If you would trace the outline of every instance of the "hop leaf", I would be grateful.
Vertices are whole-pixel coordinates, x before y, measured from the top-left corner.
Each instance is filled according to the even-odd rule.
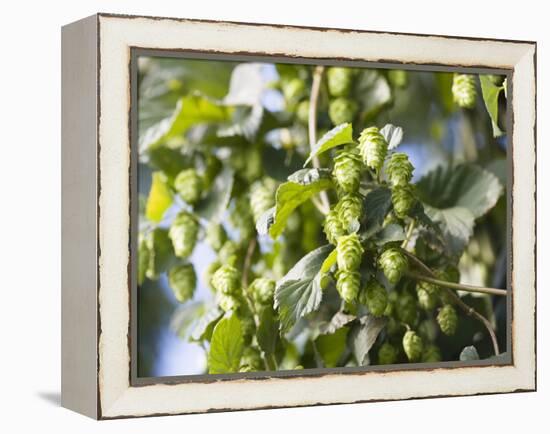
[[[183,200],[189,204],[195,204],[201,196],[203,186],[202,185],[202,180],[195,169],[187,169],[180,172],[177,176],[174,182],[175,189]]]
[[[359,237],[356,233],[352,233],[352,234],[339,237],[337,241],[337,258],[338,268],[341,270],[350,271],[354,271],[359,268],[364,250],[361,244]]]
[[[219,292],[223,294],[230,295],[235,294],[239,291],[240,287],[240,283],[241,277],[240,272],[234,267],[228,264],[224,264],[215,272],[212,278],[212,284],[215,289]]]
[[[413,207],[416,202],[416,199],[412,188],[409,184],[404,186],[397,186],[392,189],[392,195],[391,195],[393,207],[395,213],[399,218],[403,218],[407,216],[409,212]]]
[[[181,304],[192,298],[196,285],[196,276],[194,268],[191,264],[181,264],[170,269],[168,275],[169,286],[171,287],[176,298]]]
[[[388,302],[388,297],[386,289],[375,279],[371,279],[363,289],[361,292],[359,300],[361,304],[363,304],[367,306],[371,314],[375,316],[382,316],[385,312]]]
[[[357,104],[352,100],[344,97],[340,97],[331,101],[329,105],[329,117],[331,121],[334,125],[339,125],[345,123],[351,122],[353,119],[357,110]]]
[[[386,172],[391,183],[395,186],[405,186],[411,181],[414,168],[410,162],[406,153],[393,153],[387,165]]]
[[[264,278],[257,278],[250,285],[249,289],[256,303],[262,306],[272,305],[275,288],[275,283],[272,279]]]
[[[353,72],[350,68],[336,67],[330,67],[327,72],[327,80],[329,92],[331,96],[338,97],[343,97],[348,96],[350,92],[353,79]]]
[[[363,165],[360,157],[357,152],[344,150],[337,154],[334,160],[334,165],[333,174],[339,187],[346,193],[354,193],[358,191],[360,183]]]
[[[331,244],[336,245],[339,237],[343,236],[346,232],[343,224],[338,214],[338,210],[334,207],[328,214],[325,219],[324,224],[324,231],[326,235],[327,239]]]
[[[378,363],[382,365],[391,364],[395,363],[397,359],[398,355],[398,349],[386,341],[385,343],[381,345],[380,349],[378,351]]]
[[[206,241],[215,251],[219,251],[227,240],[227,235],[223,226],[219,223],[214,222],[209,224],[206,230]]]
[[[421,360],[422,362],[429,363],[434,363],[439,362],[442,360],[441,353],[438,346],[434,344],[428,344],[424,349],[422,353]]]
[[[475,107],[477,93],[475,83],[475,76],[467,74],[454,74],[453,78],[452,89],[453,99],[459,107],[471,109]]]
[[[275,185],[267,179],[263,182],[258,181],[251,186],[250,205],[255,222],[257,222],[264,213],[275,205]]]
[[[446,304],[439,312],[436,318],[442,332],[447,335],[453,335],[456,331],[457,326],[458,322],[458,317],[456,312],[454,308],[450,304]]]
[[[359,150],[363,160],[368,167],[379,172],[384,162],[388,148],[388,144],[377,127],[370,127],[365,129],[364,129],[359,138]]]
[[[408,261],[406,256],[399,250],[395,248],[389,248],[383,252],[380,256],[378,261],[380,266],[382,269],[384,274],[390,283],[395,284],[399,281],[403,274],[408,268]]]
[[[403,348],[408,359],[412,362],[418,361],[421,359],[423,350],[423,343],[422,338],[413,331],[409,329],[404,335],[402,343],[403,344]]]
[[[347,194],[342,197],[338,203],[336,208],[338,213],[338,217],[342,224],[344,229],[350,230],[354,223],[358,223],[362,215],[363,203],[363,198],[358,194]]]
[[[336,286],[339,293],[341,297],[344,301],[348,303],[352,303],[356,300],[360,287],[360,273],[355,271],[351,271],[339,270],[337,273],[337,279]]]
[[[416,286],[417,296],[420,307],[426,310],[430,310],[434,309],[438,301],[439,287],[433,284],[425,282],[418,282]]]
[[[169,236],[172,241],[176,257],[185,258],[191,255],[196,243],[199,229],[199,225],[195,217],[190,213],[183,211],[178,214],[171,225],[169,232]]]

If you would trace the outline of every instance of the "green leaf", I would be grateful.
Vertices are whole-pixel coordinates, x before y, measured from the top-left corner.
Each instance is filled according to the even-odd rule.
[[[145,273],[147,278],[154,280],[158,279],[161,273],[162,273],[172,266],[175,261],[175,255],[173,250],[172,243],[168,235],[168,231],[169,230],[157,227],[146,234],[145,239],[146,244],[149,255],[148,256],[149,262]]]
[[[262,150],[262,161],[264,170],[266,174],[278,181],[286,181],[289,175],[298,170],[303,166],[304,160],[299,152],[289,152],[284,149],[277,149],[271,146],[265,145]]]
[[[173,195],[166,182],[166,177],[160,172],[154,172],[152,175],[152,182],[150,191],[147,200],[145,213],[147,218],[154,223],[160,222],[166,210],[172,205]]]
[[[495,85],[487,75],[479,75],[481,86],[482,94],[485,106],[489,115],[491,119],[493,131],[493,136],[498,137],[504,134],[504,131],[501,130],[498,125],[498,101],[500,93],[503,89],[503,85],[499,86]]]
[[[170,329],[182,339],[186,339],[190,336],[190,331],[195,323],[205,312],[205,304],[199,301],[197,302],[193,302],[182,305],[173,313],[170,322]]]
[[[317,351],[321,357],[325,367],[332,368],[338,366],[338,363],[346,349],[347,336],[349,331],[349,328],[342,327],[331,334],[319,335],[315,341],[315,346]]]
[[[401,127],[395,126],[391,124],[387,124],[379,131],[383,135],[388,145],[389,150],[396,148],[401,142],[403,138],[403,130]]]
[[[365,229],[365,235],[368,237],[377,232],[381,227],[386,216],[392,205],[390,188],[380,187],[369,192],[365,197],[363,209],[364,209],[365,220],[362,222]]]
[[[219,307],[215,306],[208,310],[203,312],[201,317],[193,324],[191,334],[189,339],[192,341],[199,341],[210,340],[213,332],[214,327],[218,320],[223,315],[223,311]]]
[[[375,234],[374,241],[377,245],[383,245],[390,242],[394,242],[403,241],[405,238],[405,233],[402,227],[398,224],[390,223]]]
[[[225,167],[217,176],[208,194],[195,205],[195,212],[204,219],[210,221],[219,221],[222,215],[227,209],[231,196],[234,180],[234,172],[231,168]]]
[[[141,157],[142,162],[152,167],[165,173],[171,183],[182,170],[193,166],[193,162],[189,155],[185,155],[180,152],[180,150],[169,148],[165,146],[161,146],[154,148],[150,148],[147,153]]]
[[[208,360],[209,374],[220,374],[238,372],[241,357],[244,349],[244,342],[242,334],[241,322],[235,314],[230,315],[232,316],[222,318],[216,325],[213,331]]]
[[[275,353],[277,344],[279,325],[275,312],[271,306],[266,306],[263,310],[260,316],[260,323],[256,335],[259,347],[267,354],[271,355]]]
[[[289,181],[280,185],[277,190],[276,195],[276,203],[273,223],[269,228],[269,233],[274,240],[282,234],[289,216],[297,207],[321,191],[333,186],[329,170],[315,169],[303,169],[288,177]]]
[[[379,334],[386,325],[386,319],[377,317],[368,314],[359,318],[359,324],[352,330],[351,339],[353,352],[359,366],[364,366],[369,364],[368,353],[374,344]]]
[[[460,207],[454,207],[442,209],[433,208],[426,205],[426,214],[435,222],[439,223],[448,249],[451,254],[456,256],[460,255],[473,233],[474,224],[475,218],[471,211],[466,208]]]
[[[329,272],[332,267],[336,262],[337,258],[337,251],[335,248],[327,257],[324,261],[320,269],[321,273],[325,273]]]
[[[355,94],[363,104],[361,112],[361,117],[367,121],[373,119],[380,111],[383,108],[392,101],[392,95],[391,88],[386,79],[379,71],[365,69],[360,72],[357,82]]]
[[[343,144],[353,143],[352,130],[352,125],[349,123],[344,123],[335,127],[322,136],[312,149],[308,158],[304,164],[304,167],[316,156],[330,149]]]
[[[305,255],[282,279],[277,282],[275,293],[275,306],[278,310],[281,323],[280,327],[283,331],[287,331],[301,318],[314,311],[319,307],[322,297],[322,290],[320,285],[321,267],[325,259],[333,248],[331,245],[325,245]]]
[[[330,334],[335,333],[339,329],[343,327],[351,322],[356,319],[356,315],[347,314],[341,311],[339,311],[334,315],[328,323],[325,323],[320,326],[319,329],[320,334]]]
[[[479,355],[475,346],[466,346],[461,352],[459,358],[460,361],[467,361],[478,360],[480,359]]]

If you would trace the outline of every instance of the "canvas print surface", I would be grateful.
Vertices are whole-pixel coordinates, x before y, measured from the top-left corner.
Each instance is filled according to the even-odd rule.
[[[507,277],[509,248],[507,201],[507,88],[505,76],[470,73],[175,58],[140,56],[138,62],[138,184],[139,206],[137,242],[137,377],[159,377],[362,367],[490,359],[509,351]]]

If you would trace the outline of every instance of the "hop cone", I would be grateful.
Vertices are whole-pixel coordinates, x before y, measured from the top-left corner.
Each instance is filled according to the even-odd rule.
[[[352,234],[339,237],[337,241],[337,258],[338,268],[341,270],[350,271],[354,271],[359,268],[364,250],[362,246],[359,238],[356,233],[352,233]]]
[[[244,350],[241,359],[241,366],[249,366],[251,371],[259,371],[264,370],[264,364],[259,350],[253,347],[248,346]]]
[[[174,182],[175,189],[183,200],[189,204],[195,204],[201,196],[203,186],[202,185],[202,180],[195,169],[187,169],[180,172],[177,176]]]
[[[377,127],[370,127],[365,129],[364,129],[359,138],[359,150],[363,160],[368,167],[379,172],[384,162],[388,149],[388,145],[385,139],[379,131]]]
[[[205,283],[209,288],[213,290],[215,289],[212,284],[212,278],[216,271],[221,267],[221,263],[219,261],[215,260],[206,267],[203,274],[203,278]]]
[[[399,88],[403,88],[407,86],[408,82],[408,72],[403,70],[391,70],[389,71],[388,72],[388,78],[391,84],[396,87]]]
[[[406,186],[411,180],[414,168],[410,162],[406,153],[393,153],[387,165],[386,172],[391,183],[395,186]]]
[[[206,241],[215,251],[219,251],[227,240],[227,235],[222,225],[214,222],[209,224],[206,230]]]
[[[250,205],[254,219],[257,222],[263,213],[275,205],[275,200],[274,187],[273,183],[266,180],[266,182],[257,182],[252,185],[251,190],[250,201]]]
[[[352,122],[354,117],[357,110],[357,104],[353,101],[347,98],[340,97],[331,101],[329,105],[329,117],[331,121],[334,125],[339,125],[348,122]]]
[[[199,229],[199,225],[194,216],[187,212],[183,211],[177,215],[172,224],[169,231],[169,236],[172,241],[176,257],[185,258],[191,255],[196,243]]]
[[[467,74],[454,74],[453,78],[452,89],[453,99],[459,107],[471,109],[475,107],[476,99],[476,95],[475,76]]]
[[[345,229],[349,229],[351,224],[360,220],[362,214],[363,204],[363,198],[358,194],[346,194],[338,201],[337,207],[338,217],[344,228]]]
[[[239,230],[242,239],[247,240],[251,238],[255,233],[255,226],[249,199],[244,193],[235,200],[233,208],[229,216],[230,221],[233,227]]]
[[[337,279],[336,286],[339,293],[341,297],[344,301],[348,303],[352,303],[356,300],[360,287],[360,272],[340,270],[337,273]]]
[[[292,102],[296,101],[301,98],[304,94],[306,89],[305,83],[302,79],[294,78],[290,80],[283,83],[282,87],[282,91],[285,98],[288,102]]]
[[[407,216],[409,212],[413,207],[415,203],[415,198],[412,187],[409,185],[404,186],[397,186],[393,188],[391,196],[393,207],[395,213],[399,218],[403,218]]]
[[[239,308],[241,304],[239,298],[233,295],[223,294],[225,293],[218,293],[218,303],[220,307],[224,312],[235,311]]]
[[[350,68],[336,67],[330,67],[327,72],[327,79],[329,92],[331,96],[338,97],[344,97],[349,95],[351,88],[353,77],[353,72]]]
[[[239,257],[240,251],[239,247],[234,240],[227,240],[223,245],[221,249],[219,250],[218,255],[220,262],[225,263],[235,263]]]
[[[405,255],[395,248],[389,248],[383,252],[380,256],[378,261],[386,277],[390,283],[395,284],[399,281],[401,277],[408,267],[408,261]]]
[[[361,173],[363,165],[360,156],[356,152],[344,150],[337,154],[334,160],[334,164],[333,175],[339,187],[346,193],[354,193],[358,191],[361,178]]]
[[[425,282],[417,282],[416,288],[418,303],[420,307],[426,310],[430,310],[434,309],[438,301],[439,287],[433,284]]]
[[[398,319],[403,323],[411,325],[415,323],[417,318],[418,313],[417,308],[417,302],[414,296],[406,292],[400,295],[397,300],[395,306],[396,314]]]
[[[249,289],[255,301],[260,305],[264,306],[273,304],[273,299],[275,288],[275,283],[272,279],[264,278],[256,278],[251,284]]]
[[[380,349],[378,351],[378,363],[382,365],[391,364],[395,363],[397,359],[398,355],[398,350],[394,346],[389,343],[385,342],[385,343],[381,345]]]
[[[433,363],[441,361],[442,357],[439,349],[437,345],[433,344],[428,344],[424,349],[422,353],[421,360],[422,362],[429,363]]]
[[[402,342],[405,353],[409,361],[413,362],[421,360],[423,349],[423,343],[422,338],[413,331],[409,329],[405,334]]]
[[[215,289],[219,292],[223,294],[230,295],[235,294],[239,291],[240,285],[241,276],[239,271],[234,267],[230,265],[225,264],[220,267],[214,274],[212,278],[212,284]]]
[[[343,223],[339,217],[337,209],[333,208],[328,214],[325,218],[324,227],[324,231],[326,235],[327,239],[331,244],[336,245],[338,239],[346,233]]]
[[[386,309],[388,302],[388,297],[386,289],[375,279],[371,279],[363,289],[361,292],[359,301],[363,304],[367,306],[371,314],[375,316],[382,316]]]
[[[244,303],[239,305],[238,311],[239,317],[241,324],[241,328],[243,339],[245,345],[250,345],[255,334],[256,328],[254,320],[252,314],[248,309]],[[242,312],[244,308],[246,308],[246,312]]]
[[[192,298],[196,285],[196,276],[194,268],[191,264],[181,264],[170,269],[168,275],[169,285],[172,289],[177,300],[182,303]]]
[[[310,104],[309,100],[304,100],[299,103],[296,108],[296,116],[298,120],[302,123],[307,125],[309,121],[309,114]]]
[[[456,331],[457,326],[458,322],[458,317],[456,312],[454,308],[450,304],[446,304],[439,312],[436,318],[442,332],[446,335],[453,335]]]

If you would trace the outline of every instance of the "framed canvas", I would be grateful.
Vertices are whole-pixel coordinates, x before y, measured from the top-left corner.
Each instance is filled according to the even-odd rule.
[[[535,42],[98,14],[62,28],[62,405],[97,419],[530,391],[536,390],[535,272],[536,236],[536,46]]]

